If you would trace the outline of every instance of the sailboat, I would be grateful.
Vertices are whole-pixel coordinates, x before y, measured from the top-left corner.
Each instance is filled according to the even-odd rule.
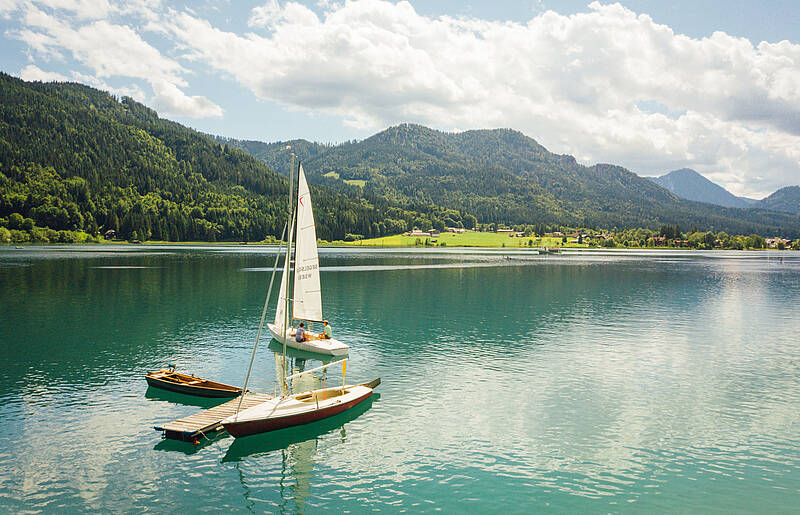
[[[293,319],[312,321],[322,321],[322,311],[316,238],[310,196],[302,165],[299,166],[298,193],[296,216],[289,215],[287,249],[274,324],[268,324],[271,334],[284,345],[281,354],[276,354],[276,367],[281,388],[281,396],[241,411],[241,397],[236,413],[222,420],[221,424],[233,437],[240,437],[305,424],[330,417],[348,410],[368,399],[380,382],[380,377],[368,383],[345,385],[346,358],[286,376],[286,346],[302,350],[334,355],[347,353],[349,349],[347,345],[332,339],[319,339],[306,342],[296,342],[293,329],[289,323],[289,308],[290,300],[288,290],[292,236],[295,221],[297,225],[297,246],[295,260]],[[303,392],[289,395],[289,381],[340,364],[342,365],[342,385]],[[266,302],[260,324],[243,389],[246,391],[267,308]],[[290,175],[290,196],[294,167],[293,163]],[[272,283],[266,296],[268,302]]]
[[[274,323],[267,325],[274,338],[285,345],[301,350],[337,356],[348,354],[349,346],[333,338],[323,339],[307,331],[306,341],[298,342],[295,338],[296,330],[288,320],[287,312],[291,306],[292,320],[303,320],[307,322],[323,322],[320,275],[316,233],[310,193],[303,168],[301,163],[299,167],[297,205],[295,221],[297,228],[293,287],[293,297],[289,298],[289,277],[291,270],[291,242],[293,229],[289,231],[289,242],[280,286]]]

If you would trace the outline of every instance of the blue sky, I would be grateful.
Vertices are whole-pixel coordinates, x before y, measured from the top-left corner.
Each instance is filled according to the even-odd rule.
[[[785,1],[660,1],[630,0],[619,3],[544,0],[473,2],[360,0],[178,2],[155,0],[0,0],[1,69],[28,80],[73,80],[132,97],[158,110],[160,114],[205,132],[237,138],[270,141],[298,138],[332,143],[365,137],[400,122],[412,122],[444,130],[509,127],[522,131],[555,152],[573,154],[581,163],[611,162],[648,176],[690,166],[737,194],[760,198],[780,187],[800,182],[800,27],[800,3]]]

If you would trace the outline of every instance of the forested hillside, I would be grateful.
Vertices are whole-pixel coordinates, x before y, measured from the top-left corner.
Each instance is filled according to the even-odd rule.
[[[157,113],[128,98],[117,99],[106,93],[75,83],[29,83],[0,73],[0,226],[27,232],[40,241],[64,240],[66,231],[79,231],[94,234],[112,229],[123,238],[180,241],[252,241],[279,235],[286,217],[287,181],[249,154],[216,142],[212,138],[158,117]],[[380,200],[377,205],[362,198],[348,198],[327,189],[315,187],[314,192],[319,237],[342,240],[349,232],[369,236],[386,234],[387,219],[405,227],[421,217],[435,217],[444,210],[429,205],[424,214],[391,206]],[[288,168],[288,151],[281,156],[281,167]]]
[[[665,224],[742,234],[753,233],[797,237],[800,233],[797,213],[782,213],[760,209],[733,209],[682,200],[663,188],[620,167],[611,165],[581,166],[572,157],[553,154],[524,134],[508,129],[446,133],[403,123],[364,140],[326,146],[301,140],[269,144],[213,138],[159,117],[156,112],[128,98],[118,99],[106,93],[76,83],[29,83],[0,73],[0,240],[74,241],[73,233],[100,235],[111,229],[121,238],[181,241],[257,241],[279,234],[285,220],[286,179],[269,168],[286,173],[290,151],[300,155],[312,184],[319,237],[330,240],[398,234],[409,229],[496,223],[595,228],[640,227],[655,229]]]
[[[756,203],[756,206],[760,208],[797,214],[800,214],[800,186],[788,186],[778,190],[772,194]]]
[[[223,140],[228,144],[245,149],[266,163],[273,165],[279,162],[281,149],[290,143],[306,161],[311,180],[354,197],[361,196],[419,209],[426,205],[436,205],[474,215],[479,223],[568,225],[574,227],[644,227],[654,229],[666,224],[743,234],[784,234],[791,237],[800,235],[798,216],[756,209],[736,209],[685,200],[652,182],[618,166],[603,164],[588,167],[578,164],[572,156],[554,154],[521,133],[508,129],[467,131],[459,133],[444,133],[417,125],[401,124],[361,141],[328,146],[299,141],[264,144]]]

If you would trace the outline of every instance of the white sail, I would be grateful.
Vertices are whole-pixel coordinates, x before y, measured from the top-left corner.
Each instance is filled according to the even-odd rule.
[[[288,273],[288,252],[286,262],[284,265],[281,282],[279,290],[274,323],[278,327],[282,328],[286,325],[285,316],[287,279]]]
[[[323,318],[316,234],[310,194],[303,168],[301,163],[299,170],[297,214],[297,230],[295,260],[294,293],[293,318],[297,319],[322,322]]]
[[[275,318],[275,326],[282,329],[281,334],[285,333],[287,326],[285,316],[288,283],[287,279],[290,272],[290,251],[294,225],[294,220],[292,220],[289,226],[287,252],[284,265],[281,282],[278,295]]]

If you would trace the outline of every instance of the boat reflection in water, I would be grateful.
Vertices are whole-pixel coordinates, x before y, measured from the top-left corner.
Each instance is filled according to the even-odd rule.
[[[286,347],[287,370],[293,374],[330,363],[347,357],[347,354],[340,356],[325,355]],[[294,393],[314,390],[327,385],[327,378],[328,370],[326,369],[317,374],[311,373],[298,377],[292,381],[292,389]],[[273,338],[268,347],[274,354],[277,374],[277,384],[283,384],[283,367],[281,362],[282,358],[283,345]]]
[[[170,391],[148,386],[145,392],[144,397],[149,400],[154,401],[162,401],[167,402],[173,405],[178,405],[195,406],[204,409],[208,409],[228,401],[228,399],[220,398],[201,397],[180,393]]]
[[[335,431],[340,433],[343,443],[346,439],[346,432],[345,425],[369,410],[373,402],[380,399],[380,393],[374,393],[369,399],[342,413],[310,424],[302,425],[255,435],[245,438],[234,440],[222,460],[224,462],[237,462],[248,456],[259,457],[266,456],[275,451],[282,450],[291,451],[301,444],[312,442],[314,451],[319,438]],[[309,445],[302,445],[302,449],[308,449]]]
[[[247,458],[280,458],[281,475],[280,484],[281,490],[288,489],[292,495],[284,496],[285,500],[291,499],[295,504],[294,509],[301,512],[305,510],[305,501],[311,493],[314,477],[314,470],[318,448],[323,438],[333,438],[344,444],[347,437],[346,425],[370,409],[374,401],[380,398],[380,394],[374,393],[369,399],[342,413],[311,423],[254,435],[244,438],[234,439],[222,460],[223,463],[232,463],[239,472],[241,482],[247,498],[250,492],[244,470],[238,465]],[[293,374],[338,360],[340,357],[328,356],[287,348],[287,367]],[[293,383],[293,391],[298,392],[314,390],[328,385],[327,370],[317,373],[311,373],[298,377]],[[279,385],[283,377],[282,356],[283,346],[274,339],[268,347],[274,352]]]
[[[246,464],[254,459],[265,458],[280,459],[280,488],[284,503],[294,503],[294,507],[286,506],[284,511],[305,512],[305,500],[310,496],[314,483],[314,468],[317,462],[316,454],[320,445],[324,438],[334,438],[343,443],[347,440],[346,425],[367,411],[375,400],[380,399],[380,394],[375,393],[369,399],[342,413],[313,423],[255,435],[245,438],[234,439],[222,460],[223,463],[231,463],[238,472],[245,498],[251,501],[251,474],[247,473]]]
[[[314,441],[320,436],[337,429],[341,431],[343,439],[345,433],[344,424],[356,418],[369,409],[374,399],[380,398],[379,393],[374,393],[369,399],[340,414],[308,424],[296,426],[255,435],[242,439],[236,439],[231,445],[223,461],[237,461],[248,455],[262,455],[303,442]],[[341,358],[337,356],[328,356],[294,349],[286,348],[287,367],[293,374],[330,363]],[[320,372],[306,374],[295,379],[292,384],[294,393],[314,390],[326,386],[334,386],[328,384],[327,369]],[[273,339],[268,347],[275,355],[277,380],[280,385],[283,380],[282,352],[284,346]]]

